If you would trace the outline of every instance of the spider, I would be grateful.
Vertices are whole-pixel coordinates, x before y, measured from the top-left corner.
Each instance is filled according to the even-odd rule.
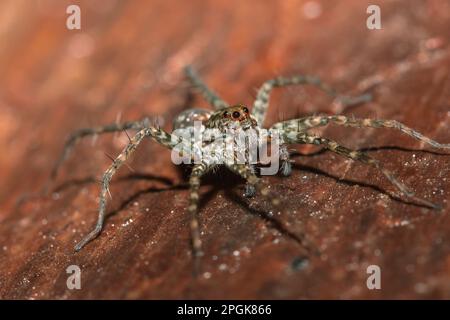
[[[99,235],[104,225],[105,211],[110,182],[113,176],[135,150],[144,138],[149,137],[165,147],[182,152],[189,142],[175,132],[191,131],[195,121],[200,121],[206,129],[214,129],[219,131],[223,138],[235,139],[228,129],[233,128],[261,130],[267,113],[271,91],[275,88],[296,85],[313,85],[333,97],[338,97],[334,89],[320,81],[317,77],[309,76],[278,77],[267,81],[259,88],[251,112],[244,104],[230,105],[223,100],[205,84],[192,67],[188,66],[185,70],[186,75],[194,87],[198,89],[206,101],[212,106],[214,110],[190,109],[183,112],[173,120],[174,133],[168,133],[155,124],[151,124],[148,118],[138,121],[112,124],[94,128],[87,128],[79,130],[70,135],[64,147],[63,151],[52,172],[52,179],[56,177],[60,165],[67,157],[74,144],[80,139],[87,136],[120,131],[133,130],[138,132],[132,137],[128,136],[129,142],[102,176],[98,215],[98,219],[94,229],[75,245],[74,249],[78,251]],[[309,129],[325,126],[331,123],[348,127],[365,128],[390,128],[398,130],[407,135],[437,148],[450,149],[450,144],[441,144],[431,139],[395,120],[367,119],[350,118],[343,115],[318,115],[278,122],[270,128],[279,131],[281,138],[277,155],[281,163],[280,171],[282,175],[289,176],[293,170],[287,147],[290,144],[309,144],[321,146],[344,157],[366,164],[380,171],[403,195],[416,202],[434,209],[440,209],[438,205],[417,197],[377,160],[363,152],[349,149],[330,139],[308,133]],[[252,197],[259,191],[262,196],[270,200],[273,205],[278,206],[281,200],[272,194],[269,187],[255,172],[254,164],[247,162],[241,163],[228,162],[220,163],[213,157],[207,157],[199,163],[193,165],[189,180],[190,191],[188,212],[191,216],[190,228],[193,253],[194,259],[202,256],[202,243],[200,237],[198,218],[199,189],[202,176],[219,165],[223,165],[246,180],[245,196]],[[200,148],[217,145],[218,141],[213,139],[202,144]],[[363,101],[368,97],[359,96],[352,99],[356,103]],[[351,98],[347,97],[350,105]]]

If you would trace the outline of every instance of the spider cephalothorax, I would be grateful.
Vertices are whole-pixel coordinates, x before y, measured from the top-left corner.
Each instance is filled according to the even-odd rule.
[[[228,158],[224,162],[224,157],[216,156],[215,152],[225,150],[220,144],[225,140],[236,141],[236,130],[252,131],[251,128],[262,131],[267,111],[270,94],[273,88],[291,85],[308,84],[316,86],[331,96],[336,97],[334,90],[321,82],[318,78],[309,76],[279,77],[265,82],[258,91],[252,110],[242,105],[230,106],[207,87],[189,66],[185,71],[192,84],[199,89],[204,97],[216,111],[191,109],[181,113],[174,121],[174,131],[169,133],[156,126],[151,125],[147,119],[135,122],[117,123],[101,127],[83,129],[72,134],[66,143],[63,153],[52,172],[55,178],[59,166],[66,157],[69,151],[76,141],[85,136],[131,129],[138,131],[121,153],[114,159],[112,164],[104,173],[101,184],[98,219],[95,228],[75,246],[75,250],[79,250],[99,234],[103,228],[106,206],[106,197],[109,192],[109,185],[112,177],[117,170],[129,157],[145,137],[150,137],[165,147],[181,153],[189,153],[192,142],[184,136],[195,130],[196,122],[200,124],[201,131],[209,132],[215,130],[219,132],[219,138],[209,138],[198,145],[198,150],[192,154],[200,156],[194,163],[189,181],[190,187],[190,202],[188,208],[191,218],[190,224],[194,257],[201,257],[201,242],[197,215],[198,211],[200,179],[206,172],[221,164],[247,181],[246,196],[252,196],[258,190],[275,205],[281,203],[278,199],[254,172],[253,163],[246,161],[234,161],[234,153],[225,153]],[[366,119],[349,118],[343,115],[320,115],[289,120],[274,124],[269,131],[279,134],[281,143],[277,154],[281,164],[278,170],[285,175],[290,175],[291,169],[287,144],[310,144],[319,145],[342,156],[368,165],[378,170],[406,197],[425,206],[437,209],[438,205],[416,196],[377,160],[363,152],[349,149],[330,139],[311,134],[308,130],[332,123],[349,127],[364,128],[393,128],[407,135],[437,148],[450,149],[450,144],[441,144],[394,120]],[[363,100],[360,96],[352,101],[359,102]],[[250,151],[244,148],[244,154]]]
[[[232,130],[236,130],[241,128],[245,130],[250,128],[254,128],[257,126],[257,122],[255,118],[250,114],[249,110],[246,106],[240,105],[234,105],[236,106],[227,107],[213,113],[210,118],[206,122],[204,127],[212,129],[214,128],[218,129],[223,132]]]

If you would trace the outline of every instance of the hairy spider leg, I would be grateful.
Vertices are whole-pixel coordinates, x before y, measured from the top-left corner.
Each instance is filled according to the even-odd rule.
[[[190,227],[191,233],[191,237],[193,253],[194,265],[194,272],[197,273],[199,268],[200,259],[203,254],[202,249],[202,244],[200,235],[200,231],[198,217],[199,193],[201,178],[212,166],[202,163],[194,165],[189,180],[190,191],[189,194],[189,202],[188,211],[191,217]]]
[[[104,172],[101,184],[98,219],[94,229],[79,242],[76,244],[75,249],[77,251],[81,250],[84,246],[99,235],[103,227],[105,215],[107,192],[109,195],[109,185],[113,176],[122,165],[131,155],[136,149],[142,140],[146,137],[150,137],[162,145],[171,149],[179,143],[181,138],[172,136],[172,135],[157,127],[150,126],[139,131],[135,136],[130,139],[130,141],[120,154],[114,160],[110,167]]]
[[[318,77],[306,75],[299,75],[291,77],[278,77],[264,82],[257,92],[257,96],[253,104],[252,114],[255,118],[260,126],[262,127],[267,114],[270,96],[272,89],[277,88],[294,85],[312,85],[317,87],[328,95],[334,98],[338,96],[336,90],[321,81]],[[281,171],[282,175],[289,176],[292,171],[292,167],[290,159],[290,155],[286,146],[282,145],[280,149]],[[365,94],[355,97],[348,97],[340,96],[343,103],[347,106],[363,102],[370,101],[372,95]]]
[[[450,144],[443,144],[435,141],[427,137],[415,130],[395,120],[369,119],[357,119],[351,118],[341,115],[335,115],[331,116],[316,116],[308,117],[281,122],[274,125],[271,127],[274,128],[279,129],[285,132],[301,132],[313,128],[326,125],[331,122],[340,125],[349,127],[364,128],[368,127],[373,128],[392,128],[398,130],[407,135],[436,148],[445,149],[450,149]]]
[[[144,120],[128,122],[108,124],[108,125],[90,128],[86,128],[80,129],[74,132],[70,135],[66,141],[64,146],[63,151],[58,160],[55,164],[52,170],[50,179],[53,180],[56,178],[60,168],[62,164],[68,157],[75,144],[81,139],[89,136],[115,132],[129,130],[127,129],[140,130],[146,126],[148,119],[142,119]]]
[[[280,170],[282,175],[285,176],[290,176],[292,172],[292,164],[290,159],[290,155],[287,144],[283,144],[281,145],[280,146],[280,157],[281,165]]]
[[[336,91],[328,85],[324,83],[317,77],[306,75],[298,75],[291,77],[279,77],[265,81],[262,86],[258,89],[256,98],[253,104],[252,114],[255,118],[260,126],[262,127],[266,116],[269,104],[270,94],[274,88],[287,86],[294,85],[304,85],[304,84],[316,86],[317,87],[328,95],[332,97],[337,97]]]
[[[225,108],[230,105],[223,100],[213,91],[206,85],[193,68],[192,66],[186,66],[184,71],[189,80],[192,84],[192,85],[198,89],[204,98],[215,110],[219,110]]]
[[[266,185],[262,183],[261,179],[256,176],[251,167],[247,164],[227,164],[226,166],[233,172],[237,174],[246,180],[247,184],[253,186],[256,191],[262,193],[260,194],[269,199],[273,205],[278,206],[280,203],[280,199],[276,196],[270,192],[270,190]]]
[[[328,95],[334,98],[339,97],[342,103],[346,106],[370,101],[372,97],[371,94],[364,94],[353,97],[340,95],[330,86],[322,82],[318,77],[305,75],[306,76],[298,75],[299,76],[287,77],[279,77],[266,81],[259,89],[253,105],[252,114],[256,119],[259,125],[262,126],[267,114],[270,96],[272,89],[292,85],[312,85],[317,87]]]
[[[254,197],[256,193],[256,189],[255,186],[247,182],[245,186],[244,196],[248,198]],[[256,175],[255,171],[255,167],[253,164],[249,164],[248,167],[250,171],[251,169],[252,174]]]

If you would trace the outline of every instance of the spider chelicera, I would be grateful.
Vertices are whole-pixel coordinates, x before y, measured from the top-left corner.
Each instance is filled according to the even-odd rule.
[[[183,112],[174,119],[174,132],[168,133],[156,125],[152,125],[147,118],[139,121],[112,124],[94,128],[87,128],[76,131],[67,140],[62,154],[51,173],[54,179],[61,164],[67,157],[74,144],[81,138],[91,135],[130,130],[138,131],[133,137],[129,137],[129,143],[117,157],[103,175],[101,185],[98,219],[94,229],[75,245],[75,250],[79,251],[89,242],[98,236],[104,224],[106,201],[110,182],[114,174],[130,156],[145,137],[150,137],[165,147],[183,152],[183,145],[188,145],[184,138],[175,133],[192,129],[194,121],[200,121],[206,129],[218,130],[226,138],[234,140],[233,134],[227,129],[234,128],[261,130],[267,111],[272,88],[294,85],[309,84],[317,87],[332,97],[338,97],[335,91],[315,77],[307,76],[279,77],[265,82],[259,89],[251,111],[244,105],[229,105],[210,89],[205,84],[191,67],[186,67],[185,71],[189,80],[201,93],[214,110],[190,109]],[[311,134],[307,130],[332,123],[348,127],[367,128],[393,128],[407,135],[437,148],[450,149],[450,144],[441,144],[431,139],[395,120],[367,119],[355,119],[340,115],[319,115],[277,122],[270,129],[279,131],[281,140],[278,152],[281,175],[288,176],[291,172],[291,162],[287,145],[292,144],[311,144],[321,146],[344,157],[369,165],[380,171],[405,197],[424,205],[438,210],[439,206],[416,196],[377,160],[363,152],[349,149],[330,139]],[[251,197],[258,191],[276,206],[281,202],[273,195],[267,185],[255,173],[253,163],[216,162],[214,157],[205,157],[201,162],[193,165],[189,180],[190,192],[188,211],[191,216],[190,226],[194,259],[202,256],[198,218],[197,218],[199,198],[200,179],[207,172],[219,165],[223,165],[246,180],[245,196]],[[204,147],[214,145],[217,140],[210,140],[203,143]],[[352,98],[356,102],[364,101],[368,96]],[[347,98],[350,104],[352,99]]]

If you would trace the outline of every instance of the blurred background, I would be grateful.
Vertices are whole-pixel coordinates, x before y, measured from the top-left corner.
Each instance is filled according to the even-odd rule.
[[[240,195],[242,186],[239,180],[212,182],[203,189],[206,195],[200,216],[206,255],[202,279],[194,281],[191,276],[186,189],[175,187],[183,183],[183,172],[171,165],[170,153],[154,143],[145,142],[130,165],[142,176],[127,177],[126,167],[112,187],[111,216],[102,235],[77,255],[72,252],[73,244],[89,231],[96,218],[98,179],[110,163],[104,152],[116,155],[129,139],[122,133],[79,142],[49,194],[41,193],[67,136],[76,129],[152,116],[169,131],[174,115],[191,106],[208,107],[186,82],[181,68],[191,63],[211,87],[229,102],[251,105],[257,87],[266,80],[279,75],[309,74],[318,76],[344,94],[373,93],[374,101],[347,110],[315,89],[292,87],[274,92],[266,123],[320,112],[352,114],[359,117],[388,118],[399,120],[439,141],[450,142],[449,126],[450,96],[450,0],[414,0],[380,1],[382,30],[368,30],[366,9],[373,1],[350,0],[342,1],[223,1],[5,0],[0,2],[0,280],[1,298],[278,298],[450,298],[450,262],[448,204],[450,185],[448,157],[418,150],[425,147],[393,132],[331,128],[322,132],[352,148],[400,145],[411,150],[388,148],[373,152],[373,156],[383,161],[422,197],[445,205],[442,215],[431,215],[429,210],[389,198],[391,186],[376,172],[327,153],[298,160],[301,166],[288,179],[268,178],[284,198],[288,212],[272,221],[257,212],[249,213]],[[294,233],[306,232],[323,253],[321,258],[308,257],[300,246],[275,225],[284,224]],[[70,291],[65,287],[65,268],[73,263],[83,266],[83,290]],[[382,266],[383,290],[367,290],[365,268],[372,263]],[[81,8],[81,30],[67,30],[67,6],[75,4]],[[265,212],[270,207],[252,199]],[[224,189],[236,191],[230,196]]]

